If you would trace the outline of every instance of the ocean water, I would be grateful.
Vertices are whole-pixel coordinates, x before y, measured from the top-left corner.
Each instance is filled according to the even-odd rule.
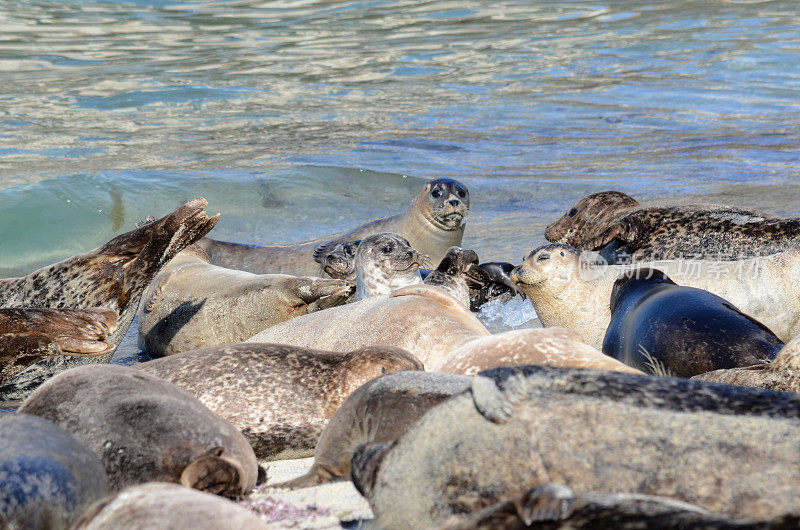
[[[12,276],[97,246],[149,215],[160,216],[191,197],[204,196],[222,217],[213,237],[249,243],[290,243],[346,229],[375,217],[399,212],[429,177],[455,177],[470,187],[472,202],[464,243],[486,261],[518,261],[543,241],[542,228],[587,193],[610,189],[623,190],[645,201],[724,202],[785,215],[800,215],[800,12],[795,1],[717,0],[654,2],[628,1],[299,1],[37,0],[0,3],[0,277]]]

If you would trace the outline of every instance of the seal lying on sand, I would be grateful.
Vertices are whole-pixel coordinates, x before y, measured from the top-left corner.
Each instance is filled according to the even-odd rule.
[[[599,250],[614,242],[615,251],[630,254],[634,260],[691,258],[700,259],[733,260],[782,252],[800,246],[800,218],[785,219],[729,206],[709,205],[650,207],[644,208],[632,197],[618,191],[608,191],[590,195],[580,200],[559,220],[545,228],[545,237],[549,242],[567,243],[577,248]]]
[[[68,433],[44,419],[24,414],[7,414],[0,418],[0,525],[4,528],[45,529],[56,528],[66,528],[93,502],[108,494],[108,480],[104,467],[95,454]]]
[[[188,202],[170,214],[118,236],[97,249],[42,268],[24,277],[0,280],[0,307],[11,308],[37,307],[42,308],[86,308],[103,307],[116,310],[119,314],[116,331],[108,336],[107,343],[118,344],[127,331],[133,318],[141,295],[162,266],[187,246],[204,236],[216,225],[219,215],[209,218],[203,211],[208,201],[198,198]],[[114,352],[110,352],[94,357],[55,356],[44,360],[30,367],[0,388],[0,397],[7,400],[20,399],[55,373],[77,364],[107,362]]]
[[[329,352],[276,344],[243,343],[200,349],[140,364],[137,368],[167,380],[187,391],[242,432],[259,458],[271,460],[309,456],[328,420],[347,397],[364,383],[383,374],[400,370],[422,370],[423,366],[406,351],[388,346],[365,348],[346,353]]]
[[[54,422],[72,434],[101,458],[109,477],[112,491],[148,481],[178,482],[190,487],[228,496],[247,494],[254,487],[258,472],[256,458],[247,441],[239,431],[185,391],[157,377],[132,368],[113,365],[89,365],[68,370],[49,380],[34,392],[20,407],[19,412],[39,416]]]
[[[394,443],[368,443],[355,452],[352,463],[354,483],[370,503],[379,525],[386,528],[433,528],[550,482],[563,484],[578,493],[600,492],[670,496],[726,517],[764,519],[799,511],[800,463],[800,395],[693,381],[589,370],[570,370],[536,366],[491,369],[473,379],[471,390],[454,396],[430,410]]]
[[[428,182],[413,200],[405,212],[389,217],[377,219],[346,232],[330,235],[311,241],[294,245],[278,246],[262,246],[231,243],[207,239],[202,240],[200,244],[208,252],[212,263],[224,267],[258,273],[280,273],[298,275],[322,276],[322,268],[314,259],[315,252],[326,253],[341,242],[354,241],[375,233],[388,232],[399,234],[407,239],[412,247],[428,257],[431,263],[438,263],[448,248],[453,245],[460,246],[469,205],[469,194],[467,188],[459,182],[451,179],[437,179]]]
[[[98,356],[112,351],[116,346],[108,341],[108,336],[116,330],[117,311],[103,308],[80,309],[0,308],[0,383],[5,383],[13,376],[32,364],[44,358],[56,355],[85,356]]]
[[[741,368],[724,369],[707,372],[693,377],[692,379],[722,383],[727,384],[762,388],[770,390],[800,393],[800,335],[783,347],[771,363],[754,365]]]
[[[405,371],[379,377],[364,384],[349,396],[334,413],[321,435],[314,450],[314,463],[308,473],[300,477],[284,483],[269,485],[276,488],[302,488],[350,477],[352,455],[358,446],[371,441],[386,442],[397,439],[428,410],[453,395],[468,390],[472,378],[458,375],[411,371]]]
[[[706,291],[677,285],[658,269],[643,268],[625,273],[615,282],[610,299],[611,319],[603,344],[603,352],[629,365],[651,373],[688,377],[713,370],[749,366],[772,361],[784,344],[764,325],[741,312],[725,300]]]
[[[472,359],[468,366],[478,364],[478,354],[483,353],[495,359],[505,356],[514,357],[530,352],[529,362],[543,362],[541,350],[535,345],[545,337],[561,338],[558,351],[547,351],[547,361],[563,366],[580,367],[589,366],[598,368],[627,371],[638,371],[566,336],[563,331],[521,329],[492,336],[464,304],[437,286],[427,285],[415,285],[392,292],[389,297],[377,296],[354,303],[299,317],[264,330],[251,338],[248,342],[291,344],[297,346],[343,352],[374,345],[393,345],[409,351],[427,367],[437,367],[449,357],[456,359],[467,357]]]
[[[355,257],[356,293],[353,301],[361,300],[376,295],[387,295],[392,291],[398,288],[422,283],[419,268],[422,264],[422,256],[409,243],[404,237],[391,233],[379,233],[365,237],[357,247]]]
[[[193,244],[168,263],[146,291],[139,312],[139,346],[154,356],[169,355],[202,347],[241,342],[258,332],[273,325],[295,317],[344,303],[353,289],[347,281],[283,275],[256,275],[246,272],[227,269],[210,264],[203,250]]]
[[[706,290],[729,301],[740,310],[763,323],[784,342],[800,334],[800,285],[795,280],[800,274],[800,249],[768,256],[729,262],[717,262],[697,260],[676,260],[639,263],[632,266],[607,265],[590,252],[580,253],[569,245],[549,244],[533,250],[511,276],[528,295],[544,327],[562,326],[576,332],[590,345],[600,349],[611,318],[609,302],[613,284],[620,275],[635,268],[652,267],[661,270],[679,285]]]
[[[160,482],[151,482],[128,488],[93,505],[76,523],[72,530],[150,530],[156,528],[183,528],[195,530],[218,530],[224,523],[224,527],[240,530],[261,530],[267,527],[267,523],[248,510],[231,501],[173,484]]]

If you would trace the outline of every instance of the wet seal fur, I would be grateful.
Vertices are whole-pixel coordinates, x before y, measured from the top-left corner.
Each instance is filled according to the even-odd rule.
[[[423,370],[423,365],[404,350],[388,346],[369,347],[346,353],[329,352],[278,344],[243,343],[204,348],[140,364],[134,367],[170,382],[187,391],[242,432],[254,450],[257,458],[271,460],[309,456],[328,420],[351,393],[368,381],[383,374],[403,370]]]
[[[548,241],[556,243],[567,243],[577,248],[592,250],[600,250],[607,246],[616,254],[630,255],[634,260],[691,258],[702,259],[733,260],[782,252],[800,245],[800,218],[782,219],[764,213],[728,206],[708,205],[641,207],[635,199],[621,192],[607,191],[590,195],[577,202],[557,221],[545,227],[545,236]]]
[[[89,357],[103,355],[114,350],[116,346],[108,341],[108,337],[117,329],[118,313],[114,310],[102,308],[80,309],[0,308],[0,384],[8,382],[10,378],[36,362],[55,355],[84,356]]]
[[[412,248],[408,241],[400,235],[384,232],[365,237],[358,246],[354,258],[356,282],[356,292],[353,300],[357,301],[376,295],[387,295],[393,290],[410,285],[419,284],[423,281],[419,271],[423,259],[419,252]]]
[[[267,522],[246,509],[231,501],[206,493],[190,489],[172,483],[150,482],[145,484],[130,487],[93,505],[73,526],[71,530],[150,530],[156,528],[184,528],[196,530],[218,530],[223,521],[225,527],[240,530],[260,530],[268,527]]]
[[[456,395],[431,409],[396,442],[364,444],[354,455],[352,464],[354,484],[370,503],[379,525],[389,528],[433,528],[516,496],[550,482],[566,485],[577,493],[596,492],[669,496],[726,517],[764,519],[798,512],[800,502],[796,493],[800,483],[800,395],[671,378],[659,378],[606,371],[563,369],[532,365],[492,369],[474,378],[470,391]]]
[[[0,417],[0,524],[4,528],[48,529],[53,528],[67,528],[92,503],[108,494],[109,489],[108,478],[102,463],[93,453],[70,434],[48,421],[41,418],[24,414],[8,414]]]
[[[113,365],[88,365],[63,372],[39,387],[20,407],[19,412],[39,416],[53,422],[69,432],[99,456],[108,474],[112,491],[148,481],[163,481],[181,483],[187,486],[227,496],[236,496],[248,493],[255,485],[258,473],[256,458],[246,439],[239,431],[185,391],[162,379],[132,368]]]
[[[438,263],[450,246],[459,246],[462,240],[466,217],[470,203],[467,187],[455,180],[443,178],[429,181],[415,197],[405,212],[392,216],[374,220],[346,232],[325,236],[309,242],[283,246],[262,246],[231,243],[206,238],[199,243],[208,253],[213,264],[228,268],[243,270],[259,274],[268,273],[321,276],[324,268],[314,258],[315,254],[321,255],[327,253],[340,243],[362,239],[370,235],[383,232],[396,233],[407,239],[412,247],[426,256],[430,263]]]
[[[428,410],[453,395],[468,390],[472,378],[458,375],[411,371],[404,371],[379,377],[364,384],[349,396],[336,411],[321,434],[314,450],[314,464],[305,475],[284,483],[269,485],[275,488],[304,488],[350,477],[352,455],[359,446],[368,442],[388,442],[398,438]]]
[[[718,369],[741,367],[771,362],[784,344],[764,325],[743,313],[727,301],[706,291],[677,285],[658,269],[643,268],[625,273],[615,282],[610,299],[611,319],[603,344],[603,353],[646,372],[687,377]]]
[[[146,291],[139,312],[139,346],[153,356],[169,355],[202,347],[241,342],[262,330],[294,317],[342,304],[352,294],[352,285],[342,280],[290,276],[278,274],[256,275],[246,272],[227,269],[210,264],[204,251],[196,245],[192,245],[177,256],[165,266]]]
[[[772,255],[729,262],[718,262],[698,260],[672,260],[637,263],[633,265],[607,265],[605,260],[590,252],[580,252],[569,245],[550,244],[535,248],[511,274],[512,278],[527,293],[544,327],[561,326],[576,332],[591,346],[600,348],[611,318],[609,303],[614,281],[625,272],[645,267],[658,268],[679,285],[706,290],[729,301],[740,310],[763,323],[784,342],[800,334],[800,284],[794,280],[800,275],[800,249]]]
[[[108,336],[107,342],[118,345],[127,331],[134,316],[141,295],[163,265],[185,248],[205,235],[216,225],[220,215],[208,217],[203,210],[208,205],[204,198],[195,198],[167,215],[116,237],[97,249],[42,268],[24,277],[0,280],[0,307],[9,308],[35,307],[40,308],[85,308],[103,307],[118,311],[117,330]],[[21,400],[54,373],[79,364],[108,362],[114,351],[94,357],[56,356],[48,358],[31,366],[0,387],[0,400]]]

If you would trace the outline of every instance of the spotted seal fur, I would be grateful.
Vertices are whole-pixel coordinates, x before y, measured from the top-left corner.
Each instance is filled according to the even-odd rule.
[[[368,381],[383,374],[403,370],[422,370],[422,364],[404,350],[388,346],[373,346],[345,353],[322,351],[277,344],[243,343],[199,349],[139,364],[136,368],[162,378],[187,391],[242,432],[260,459],[273,460],[309,456],[328,420],[351,393]]]
[[[384,232],[396,233],[407,239],[412,247],[426,256],[429,263],[438,263],[448,248],[454,245],[459,246],[462,240],[466,217],[470,204],[469,193],[465,185],[455,180],[444,178],[429,181],[415,197],[406,211],[396,215],[371,221],[349,231],[325,236],[309,242],[283,246],[264,246],[230,243],[206,238],[199,243],[208,253],[213,264],[228,268],[248,271],[256,274],[273,273],[318,276],[323,275],[323,268],[314,258],[315,253],[325,254],[340,243],[362,239],[369,235]]]
[[[800,484],[800,399],[799,395],[672,378],[660,378],[606,371],[562,369],[531,365],[489,370],[474,378],[470,390],[452,397],[430,410],[395,442],[365,444],[353,455],[353,482],[369,502],[378,524],[384,527],[434,528],[551,482],[567,486],[577,493],[598,492],[668,496],[729,518],[766,519],[798,511],[800,504],[796,491]]]
[[[314,258],[322,267],[323,271],[329,276],[336,279],[342,279],[355,282],[356,278],[355,265],[355,257],[357,248],[361,240],[339,242],[334,245],[326,245],[318,247],[315,251]]]
[[[617,191],[594,193],[580,200],[560,219],[546,227],[545,236],[549,242],[567,243],[577,248],[592,250],[601,250],[608,246],[615,255],[623,253],[636,261],[658,259],[676,259],[680,258],[730,260],[773,254],[800,246],[800,218],[779,218],[764,213],[723,205],[700,205],[643,207],[632,197]]]
[[[387,295],[392,291],[405,286],[419,284],[423,282],[419,269],[422,264],[422,256],[409,243],[404,237],[391,233],[379,233],[365,237],[357,247],[355,258],[356,291],[354,301],[362,300],[371,296],[382,295]]]

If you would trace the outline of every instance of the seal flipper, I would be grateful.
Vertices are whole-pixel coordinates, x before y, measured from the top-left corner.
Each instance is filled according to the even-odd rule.
[[[493,423],[502,424],[510,420],[517,405],[525,399],[526,395],[525,388],[525,378],[523,374],[516,374],[508,376],[503,382],[503,389],[499,387],[494,379],[479,375],[474,377],[470,388],[475,406],[479,413]]]
[[[242,491],[240,470],[233,462],[221,456],[224,448],[219,446],[208,450],[202,454],[185,468],[181,474],[180,481],[185,486],[207,492],[228,497],[235,497],[247,493]]]
[[[563,485],[552,483],[548,483],[529,490],[518,497],[513,502],[519,516],[529,527],[533,522],[556,521],[567,519],[572,512],[575,504],[575,495],[571,489]]]
[[[582,249],[596,251],[600,250],[613,240],[616,239],[622,242],[627,246],[631,246],[635,243],[642,233],[644,228],[640,221],[624,218],[608,228],[599,236],[591,240],[582,246]]]
[[[306,474],[291,480],[267,486],[271,489],[286,489],[291,490],[305,488],[319,485],[331,482],[343,480],[342,477],[336,476],[315,462]]]

